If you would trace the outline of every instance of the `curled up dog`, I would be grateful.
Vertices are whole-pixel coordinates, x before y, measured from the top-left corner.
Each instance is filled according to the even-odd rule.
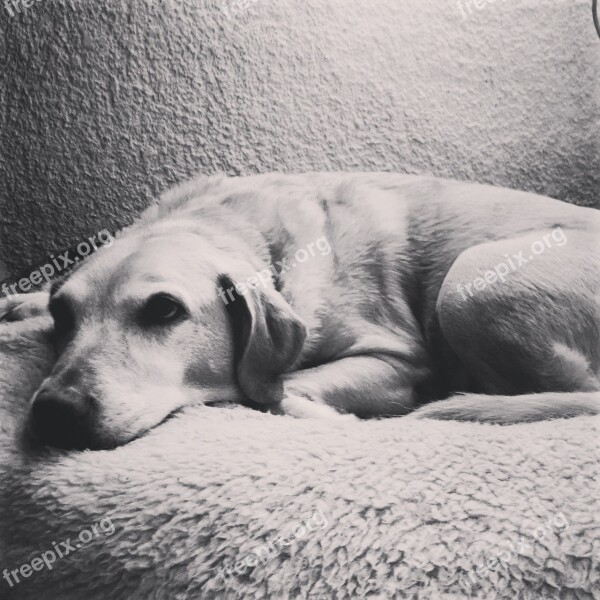
[[[133,440],[189,404],[235,402],[279,414],[332,419],[404,415],[505,424],[600,413],[600,212],[539,196],[488,186],[393,174],[275,174],[240,178],[206,177],[172,190],[105,248],[101,248],[52,286],[49,293],[11,298],[0,313],[19,311],[21,318],[48,306],[54,322],[57,362],[32,399],[28,425],[38,441],[63,448],[109,448]],[[569,242],[535,257],[494,285],[463,295],[457,290],[560,227]],[[326,239],[330,252],[318,252],[288,269],[275,272],[268,265],[293,263],[297,252]],[[255,274],[268,272],[269,276],[258,282]]]

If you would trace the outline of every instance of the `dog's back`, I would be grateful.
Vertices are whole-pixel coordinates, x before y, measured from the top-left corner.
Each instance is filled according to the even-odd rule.
[[[546,302],[538,295],[563,293],[560,275],[580,268],[587,273],[584,288],[563,298],[573,312],[597,327],[600,289],[595,273],[600,271],[597,238],[600,233],[600,213],[529,193],[483,185],[388,173],[348,173],[344,174],[263,175],[247,177],[202,179],[168,193],[154,217],[181,214],[202,221],[205,214],[214,228],[214,210],[236,216],[238,234],[247,223],[251,232],[258,229],[268,245],[269,259],[286,265],[277,275],[277,288],[309,326],[309,335],[296,367],[303,368],[361,351],[390,352],[420,366],[425,374],[419,384],[423,399],[442,398],[454,391],[483,391],[495,381],[494,394],[502,393],[501,377],[487,373],[485,386],[454,348],[443,328],[449,329],[457,311],[445,311],[445,325],[440,323],[440,289],[452,267],[466,263],[457,258],[484,255],[487,245],[498,241],[508,254],[497,256],[498,263],[509,265],[513,284],[539,286],[533,295],[540,308],[528,308],[530,327],[510,343],[525,345],[536,343],[550,335],[556,358],[543,368],[534,366],[541,376],[550,370],[574,371],[572,363],[566,364],[559,349],[567,347],[587,365],[584,373],[598,373],[598,354],[590,350],[597,336],[584,336],[585,358],[576,353],[577,340],[557,341],[557,334],[534,315]],[[506,297],[517,292],[515,286],[497,284],[477,292],[489,321],[499,317],[491,313],[512,306]],[[326,239],[332,254],[297,261],[298,250],[306,251],[318,239]],[[522,260],[538,264],[534,282],[525,280],[532,267],[521,270],[516,258],[527,251]],[[546,256],[533,256],[528,244],[546,236]],[[467,287],[493,265],[487,259],[488,267],[460,274]],[[474,310],[477,299],[459,297],[456,287],[451,304],[462,303],[466,312]],[[512,394],[528,378],[515,370]],[[569,253],[559,251],[567,239],[571,242]],[[551,290],[541,283],[548,277],[555,282]],[[527,380],[528,391],[542,391]],[[264,259],[265,253],[257,245],[254,250]],[[523,301],[532,302],[532,297],[523,292]],[[530,328],[539,329],[532,339]],[[460,324],[469,331],[469,322]],[[224,232],[216,228],[216,238]]]

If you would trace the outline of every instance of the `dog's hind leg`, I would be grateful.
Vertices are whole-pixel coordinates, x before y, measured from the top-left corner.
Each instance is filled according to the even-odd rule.
[[[438,298],[436,310],[443,338],[469,376],[470,387],[461,391],[470,393],[426,406],[414,415],[436,418],[463,419],[506,423],[600,412],[600,308],[599,297],[600,287],[599,254],[595,234],[577,231],[560,247],[548,247],[537,255],[530,254],[536,240],[551,237],[547,231],[517,239],[488,243],[471,248],[459,256],[446,277]],[[516,256],[523,258],[517,265]]]

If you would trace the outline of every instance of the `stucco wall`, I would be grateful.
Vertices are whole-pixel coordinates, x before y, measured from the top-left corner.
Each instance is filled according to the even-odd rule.
[[[197,172],[251,173],[272,170],[288,171],[358,169],[424,172],[521,188],[584,204],[600,205],[600,121],[599,110],[600,54],[591,19],[590,2],[575,0],[490,0],[479,9],[466,0],[463,16],[455,0],[259,0],[244,12],[228,20],[217,2],[141,0],[63,3],[58,0],[40,0],[11,19],[1,4],[0,254],[11,273],[38,262],[51,251],[65,248],[104,228],[126,223],[161,190]]]

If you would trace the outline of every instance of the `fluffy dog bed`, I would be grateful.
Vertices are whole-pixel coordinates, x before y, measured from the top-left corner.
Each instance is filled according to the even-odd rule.
[[[0,598],[47,599],[306,598],[541,599],[600,598],[600,507],[598,453],[599,419],[585,418],[507,427],[399,419],[339,424],[266,415],[240,408],[192,408],[137,441],[113,451],[32,453],[18,438],[28,397],[52,362],[44,332],[49,325],[44,318],[0,326],[0,507],[1,513]]]

